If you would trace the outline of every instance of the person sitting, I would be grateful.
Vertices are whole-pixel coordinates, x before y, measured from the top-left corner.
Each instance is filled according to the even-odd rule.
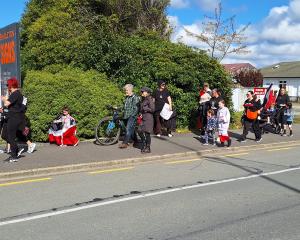
[[[77,146],[79,142],[78,138],[76,136],[76,131],[77,131],[75,119],[69,115],[69,108],[65,107],[64,107],[62,111],[62,113],[58,118],[54,120],[50,129],[49,130],[49,142],[51,143],[55,143],[60,146]]]

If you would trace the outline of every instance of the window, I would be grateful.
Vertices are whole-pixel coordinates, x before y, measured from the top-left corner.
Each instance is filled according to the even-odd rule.
[[[279,81],[279,88],[281,89],[282,88],[286,89],[287,85],[287,81]]]

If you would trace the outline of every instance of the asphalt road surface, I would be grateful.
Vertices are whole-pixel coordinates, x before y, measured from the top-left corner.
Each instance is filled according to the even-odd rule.
[[[246,151],[225,155],[214,155],[199,159],[171,160],[153,163],[141,164],[85,173],[73,174],[0,183],[0,240],[58,240],[67,239],[92,240],[96,239],[119,240],[181,239],[185,240],[214,239],[300,240],[300,156],[299,143],[283,145],[279,148],[261,148],[257,146]]]

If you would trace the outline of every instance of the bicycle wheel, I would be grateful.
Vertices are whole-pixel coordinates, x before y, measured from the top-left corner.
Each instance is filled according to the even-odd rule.
[[[119,141],[118,140],[120,135],[120,127],[112,121],[112,117],[106,117],[102,119],[101,119],[99,123],[96,127],[95,131],[95,135],[96,141],[102,145],[110,145],[114,144]]]

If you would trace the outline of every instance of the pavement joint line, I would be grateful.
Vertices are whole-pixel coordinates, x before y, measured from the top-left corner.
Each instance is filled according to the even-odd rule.
[[[204,160],[200,158],[201,159],[197,158],[199,159],[194,159],[184,160],[172,161],[163,163],[167,165],[176,164],[180,164],[192,162]]]
[[[290,147],[286,147],[288,148],[282,148],[272,149],[266,150],[269,152],[275,151],[288,150],[292,148]]]
[[[195,157],[208,156],[212,153],[220,157],[220,154],[224,155],[224,151],[227,151],[228,155],[231,152],[246,151],[250,148],[257,146],[258,145],[247,145],[245,146],[238,146],[232,147],[225,149],[211,149],[195,151],[182,152],[171,154],[156,155],[152,156],[142,157],[138,157],[123,159],[85,163],[74,164],[58,166],[32,169],[7,172],[0,173],[0,181],[5,181],[15,179],[22,179],[32,177],[40,177],[58,175],[71,173],[86,172],[92,169],[101,168],[124,165],[151,162],[165,161],[171,158],[181,158],[185,157],[188,158]],[[280,142],[268,143],[264,144],[260,144],[261,148],[254,148],[258,150],[273,148],[277,146],[285,147],[284,144],[292,144],[287,146],[296,146],[300,145],[300,141],[292,140],[294,141]]]
[[[51,180],[53,178],[41,178],[37,179],[31,179],[22,181],[10,182],[2,183],[1,182],[0,187],[4,187],[8,186],[17,185],[30,183],[39,182]]]
[[[155,196],[167,194],[169,193],[182,191],[192,189],[200,188],[214,185],[230,183],[240,181],[268,176],[296,171],[300,170],[300,167],[296,167],[294,168],[290,168],[276,171],[250,175],[242,177],[239,177],[210,182],[195,184],[187,186],[183,186],[170,189],[163,190],[159,190],[154,192],[140,194],[128,197],[111,200],[102,202],[94,203],[87,205],[78,207],[74,207],[67,209],[57,211],[53,211],[46,213],[38,214],[31,216],[12,219],[6,220],[0,220],[0,227],[2,226],[19,223],[29,221],[46,218],[66,214],[76,212],[83,210],[99,207],[130,201],[139,199],[143,199]]]
[[[118,172],[122,171],[131,170],[135,168],[133,167],[128,167],[126,168],[115,168],[103,170],[96,171],[90,172],[88,173],[92,175],[96,174],[107,173]]]

